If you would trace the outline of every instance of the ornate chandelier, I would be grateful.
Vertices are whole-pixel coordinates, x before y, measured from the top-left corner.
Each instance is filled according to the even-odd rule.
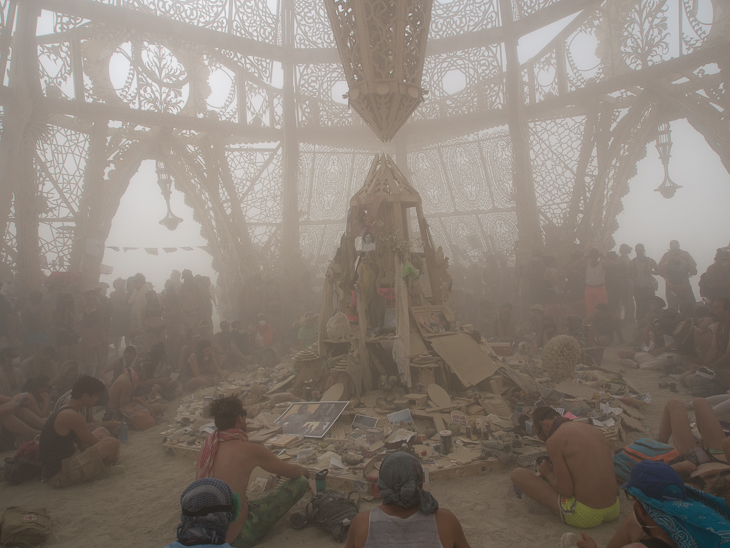
[[[430,23],[432,0],[324,0],[349,87],[348,101],[382,141],[389,142],[419,105],[426,93],[421,87],[426,45]]]
[[[172,231],[176,229],[179,223],[180,223],[184,220],[178,217],[172,212],[170,202],[172,182],[172,178],[165,168],[164,163],[158,160],[156,163],[156,170],[158,179],[157,182],[165,199],[167,207],[167,214],[159,223]]]
[[[659,126],[656,144],[657,149],[664,168],[664,179],[661,185],[656,189],[664,198],[668,199],[673,197],[678,189],[682,187],[671,180],[668,169],[671,147],[672,147],[670,126],[668,122],[664,122]]]

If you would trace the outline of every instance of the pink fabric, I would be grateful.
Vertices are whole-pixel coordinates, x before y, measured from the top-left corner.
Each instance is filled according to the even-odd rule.
[[[235,440],[246,442],[248,441],[248,435],[242,430],[232,428],[221,431],[215,431],[209,436],[202,447],[198,462],[196,473],[196,479],[211,477],[211,473],[218,448],[220,442]]]

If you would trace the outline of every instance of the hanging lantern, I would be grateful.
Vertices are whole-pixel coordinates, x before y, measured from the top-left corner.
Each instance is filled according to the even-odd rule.
[[[430,23],[432,0],[324,0],[349,87],[348,102],[360,115],[382,141],[390,141],[396,133],[421,103],[426,92],[421,87],[426,45]]]
[[[658,129],[658,133],[656,141],[656,146],[664,168],[664,179],[661,185],[656,189],[664,198],[668,199],[673,197],[678,189],[682,187],[671,180],[668,169],[671,147],[672,147],[670,127],[668,121],[660,125]]]
[[[158,184],[165,199],[167,207],[167,214],[159,223],[172,231],[176,229],[179,223],[180,223],[184,220],[178,217],[172,212],[170,202],[172,183],[172,179],[170,175],[166,170],[164,163],[158,160],[156,164],[156,170],[158,178]]]

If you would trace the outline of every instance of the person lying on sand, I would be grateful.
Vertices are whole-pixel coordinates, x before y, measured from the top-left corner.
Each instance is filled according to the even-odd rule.
[[[569,525],[582,528],[592,528],[618,517],[620,510],[611,451],[602,432],[594,426],[570,421],[562,417],[551,407],[539,407],[533,414],[533,432],[546,443],[548,459],[541,462],[538,475],[524,468],[515,469],[511,475],[512,482],[523,494],[549,509]]]
[[[633,501],[633,513],[625,519],[620,529],[608,543],[606,548],[680,548],[715,547],[725,544],[730,536],[730,509],[724,500],[684,485],[677,472],[663,462],[642,461],[633,468],[628,482],[623,485],[628,499]],[[561,541],[562,548],[597,548],[596,542],[582,531],[580,539],[573,533],[566,533]]]
[[[181,513],[180,522],[177,528],[177,541],[170,544],[164,548],[183,548],[189,546],[196,546],[200,548],[232,548],[225,540],[229,524],[237,519],[240,508],[240,500],[226,483],[220,480],[211,478],[202,478],[191,483],[183,492],[180,498]]]
[[[115,463],[119,457],[119,441],[111,437],[108,430],[104,428],[97,428],[92,432],[80,410],[85,407],[92,408],[106,388],[103,382],[91,376],[82,376],[74,385],[68,405],[54,412],[48,419],[41,432],[39,442],[39,454],[42,466],[43,477],[54,487],[62,487],[91,480],[106,471],[107,467]]]
[[[424,473],[419,460],[406,452],[397,452],[385,457],[382,463],[377,484],[383,501],[380,506],[357,515],[350,526],[346,548],[398,548],[402,547],[435,548],[470,548],[459,521],[451,511],[440,508],[438,503],[430,493],[423,490]]]
[[[309,471],[303,466],[287,463],[279,459],[269,450],[262,445],[248,442],[246,412],[238,396],[218,397],[210,406],[217,430],[208,437],[201,450],[197,466],[197,478],[212,477],[226,482],[241,499],[242,505],[240,515],[230,526],[225,540],[236,548],[248,548],[257,544],[276,523],[309,489]],[[248,501],[245,497],[251,472],[258,466],[266,471],[289,479],[268,496],[254,501]]]

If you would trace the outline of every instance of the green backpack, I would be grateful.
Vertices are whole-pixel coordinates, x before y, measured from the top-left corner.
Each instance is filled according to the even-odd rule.
[[[51,519],[45,508],[29,508],[14,506],[8,508],[3,512],[0,533],[0,543],[6,548],[38,548],[46,541],[50,531]]]

